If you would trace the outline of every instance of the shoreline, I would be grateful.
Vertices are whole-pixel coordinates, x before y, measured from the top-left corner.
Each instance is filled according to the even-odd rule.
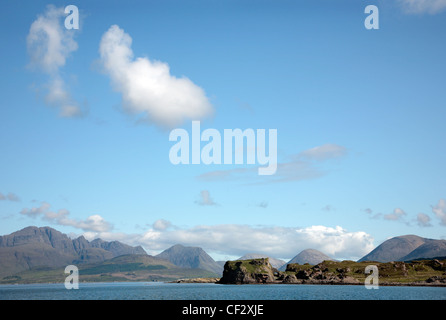
[[[338,282],[340,283],[332,282],[313,282],[313,281],[297,283],[284,283],[280,281],[275,282],[261,283],[219,283],[219,281],[213,282],[209,280],[207,281],[200,281],[201,278],[194,278],[190,279],[179,279],[167,283],[178,283],[182,284],[187,283],[211,283],[225,285],[275,285],[279,284],[284,285],[343,285],[341,286],[347,285],[364,286],[364,283],[346,283]],[[439,283],[431,282],[433,283],[419,282],[410,282],[406,283],[394,282],[386,282],[382,283],[379,283],[378,286],[393,286],[422,287],[446,287],[446,283]]]
[[[213,280],[217,278],[192,278],[190,279],[181,279],[170,281],[115,281],[95,282],[97,281],[89,282],[87,281],[83,282],[79,282],[79,284],[97,284],[140,283],[151,283],[174,284],[206,284],[229,285],[245,286],[246,285],[262,286],[267,285],[311,285],[342,286],[364,286],[364,283],[344,283],[322,282],[313,282],[291,283],[276,282],[262,283],[221,283]],[[387,282],[383,283],[379,283],[378,287],[384,286],[387,287],[446,287],[446,283],[432,283],[412,282],[410,283]],[[0,287],[5,286],[39,285],[63,285],[65,282],[43,282],[41,283],[38,282],[34,283],[18,283],[0,284]]]

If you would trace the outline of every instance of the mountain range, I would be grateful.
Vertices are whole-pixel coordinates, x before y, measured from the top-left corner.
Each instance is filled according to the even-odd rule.
[[[0,279],[21,273],[26,277],[26,273],[45,268],[60,268],[71,264],[78,265],[81,270],[97,270],[103,276],[109,276],[113,279],[162,279],[182,276],[201,275],[218,276],[222,274],[224,262],[215,261],[201,247],[189,247],[177,244],[167,249],[155,256],[149,256],[141,246],[134,247],[117,241],[106,241],[99,239],[89,241],[82,236],[72,239],[66,235],[50,227],[37,227],[31,226],[4,236],[0,236]],[[424,238],[414,235],[405,235],[392,238],[385,241],[358,261],[375,261],[380,262],[417,260],[423,258],[428,259],[446,256],[446,240],[439,240]],[[313,249],[305,249],[287,262],[269,256],[269,261],[274,268],[283,271],[291,263],[315,265],[325,260],[336,261],[320,251]],[[267,255],[256,253],[249,253],[236,260],[256,259],[268,257]]]
[[[50,227],[37,227],[31,226],[5,236],[0,236],[0,277],[42,266],[60,267],[72,264],[94,263],[104,261],[121,255],[128,254],[145,255],[147,254],[142,247],[132,247],[117,241],[107,242],[100,239],[96,239],[90,242],[82,236],[75,239],[71,239],[66,235]]]

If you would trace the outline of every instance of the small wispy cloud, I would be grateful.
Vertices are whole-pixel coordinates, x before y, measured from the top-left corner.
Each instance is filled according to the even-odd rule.
[[[204,181],[251,181],[254,183],[273,183],[299,181],[318,178],[328,173],[320,168],[319,165],[330,160],[343,157],[347,155],[347,148],[334,144],[326,144],[310,149],[306,150],[290,157],[291,161],[278,163],[276,173],[269,176],[260,176],[257,174],[258,170],[257,166],[252,167],[238,168],[211,171],[197,176],[197,179]]]
[[[331,205],[327,205],[323,207],[322,210],[324,211],[331,212],[329,211],[333,211],[336,209]]]
[[[432,227],[432,217],[424,213],[419,213],[415,216],[409,216],[403,209],[399,208],[395,208],[391,213],[385,214],[381,213],[377,213],[373,214],[373,209],[367,208],[363,210],[371,219],[383,219],[389,221],[401,222],[409,226],[414,226],[415,224],[420,227]],[[446,200],[440,199],[437,205],[431,207],[434,214],[440,221],[440,225],[446,226]]]
[[[258,204],[257,205],[258,207],[263,208],[267,208],[269,204],[267,203],[269,202],[263,201]]]
[[[75,30],[67,30],[62,23],[63,17],[65,17],[64,8],[58,8],[50,4],[44,13],[38,16],[36,20],[32,23],[26,40],[28,52],[30,59],[30,68],[40,71],[49,76],[48,82],[43,86],[46,92],[45,99],[45,103],[50,106],[53,106],[59,109],[59,116],[64,117],[78,117],[84,115],[79,105],[72,97],[61,75],[60,69],[65,66],[67,60],[71,53],[77,50],[78,46],[74,38]]]
[[[382,215],[385,220],[396,221],[402,221],[403,219],[407,214],[405,211],[400,208],[395,208],[392,213]]]
[[[337,158],[347,155],[347,149],[343,146],[335,144],[323,144],[325,145],[318,146],[304,151],[300,153],[295,157],[298,159],[308,160],[315,161],[322,161],[330,159]]]
[[[437,205],[433,206],[432,207],[432,211],[439,220],[440,218],[440,224],[444,226],[446,226],[446,200],[444,199],[440,199]]]
[[[396,0],[404,12],[410,14],[426,14],[424,13],[433,14],[437,14],[444,11],[446,8],[446,0]]]
[[[152,225],[152,226],[154,230],[163,231],[170,227],[172,225],[171,222],[164,219],[157,219]]]
[[[382,218],[383,214],[381,213],[372,213],[374,212],[371,208],[367,208],[361,211],[365,212],[368,215],[370,219],[377,220]]]
[[[432,226],[431,222],[430,224],[431,218],[427,215],[423,213],[419,213],[417,216],[416,221],[417,219],[417,225],[421,227],[430,227]]]
[[[46,221],[57,224],[57,225],[74,227],[75,228],[80,229],[86,232],[108,232],[113,229],[113,225],[105,220],[102,216],[98,215],[92,215],[88,217],[84,220],[79,220],[70,218],[70,213],[67,209],[62,209],[55,211],[50,210],[52,206],[46,202],[42,202],[39,207],[25,208],[20,211],[20,214],[26,216],[33,218],[37,218],[39,217]]]
[[[199,200],[195,201],[195,203],[201,206],[217,206],[218,204],[214,201],[210,195],[210,192],[207,190],[202,190],[200,193]]]
[[[11,192],[10,192],[6,195],[0,193],[0,201],[5,200],[16,202],[20,202],[20,198],[15,194]]]

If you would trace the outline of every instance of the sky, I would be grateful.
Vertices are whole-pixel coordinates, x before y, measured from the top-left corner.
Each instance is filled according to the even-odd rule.
[[[131,245],[141,245],[150,254],[156,254],[176,243],[201,247],[217,260],[233,259],[254,252],[288,260],[306,248],[317,249],[336,259],[359,259],[388,238],[409,234],[446,240],[446,124],[445,56],[446,0],[336,1],[234,0],[100,1],[4,1],[0,11],[0,33],[3,45],[0,54],[0,148],[0,235],[5,235],[31,225],[50,226],[73,237],[83,235],[88,239],[118,240]],[[209,129],[223,136],[225,129],[253,129],[259,150],[259,131],[277,131],[277,171],[270,175],[258,175],[259,159],[252,163],[173,164],[168,154],[177,141],[168,138],[175,128],[188,132],[192,149],[192,121],[199,121],[201,132]],[[366,29],[367,5],[375,5],[375,29]],[[78,28],[74,28],[74,11],[64,9],[71,4],[78,8]]]

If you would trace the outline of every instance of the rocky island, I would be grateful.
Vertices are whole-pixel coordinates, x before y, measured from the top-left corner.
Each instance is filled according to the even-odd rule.
[[[285,271],[279,271],[270,265],[268,258],[231,261],[226,261],[222,277],[217,283],[223,284],[304,284],[363,285],[368,274],[365,273],[365,268],[369,265],[377,265],[379,277],[379,285],[434,286],[446,286],[446,260],[441,260],[436,259],[405,262],[400,261],[383,263],[371,261],[356,262],[352,261],[324,261],[315,265],[305,264],[301,265],[296,263],[288,264]]]

